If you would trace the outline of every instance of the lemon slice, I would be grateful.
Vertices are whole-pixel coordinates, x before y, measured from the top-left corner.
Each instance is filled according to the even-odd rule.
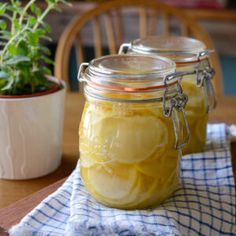
[[[187,95],[188,97],[188,101],[186,107],[186,112],[187,116],[201,116],[203,111],[205,113],[206,110],[204,93],[202,89],[196,86],[195,82],[186,80],[183,80],[182,82],[182,86],[184,91]]]
[[[97,165],[104,165],[104,166],[108,164],[114,162],[111,160],[103,160],[97,156],[95,155],[86,155],[82,153],[80,153],[80,162],[81,166],[86,167],[86,168],[91,167]]]
[[[108,199],[114,200],[125,199],[129,194],[134,186],[137,179],[137,174],[134,168],[131,168],[127,165],[117,164],[113,163],[113,164],[102,165],[98,165],[94,167],[86,168],[81,167],[82,178],[83,178],[85,184],[91,192],[95,195],[100,196],[105,199],[110,200]]]
[[[125,209],[139,209],[143,208],[142,203],[146,201],[149,202],[149,199],[151,199],[153,195],[153,194],[158,186],[158,181],[151,177],[143,175],[142,173],[138,173],[137,180],[131,192],[124,198],[119,200],[119,202],[110,200],[109,201],[108,205]]]
[[[104,166],[87,168],[81,167],[81,174],[85,185],[92,195],[100,202],[106,205],[111,207],[115,207],[125,209],[140,209],[151,206],[155,204],[159,203],[165,199],[174,189],[173,181],[177,180],[176,179],[176,172],[171,173],[168,177],[161,181],[149,176],[145,175],[142,173],[137,173],[134,168],[131,167],[127,169],[127,165],[116,164],[115,163]],[[119,172],[119,176],[117,176],[116,172]],[[121,168],[123,173],[120,175]],[[130,174],[124,173],[126,171]],[[118,168],[115,171],[114,168]],[[114,179],[114,175],[116,178]],[[171,177],[172,175],[174,179]]]
[[[196,138],[200,141],[205,143],[206,137],[207,123],[208,119],[208,115],[206,114],[204,115],[198,119],[197,119],[195,127],[194,126],[195,130]]]
[[[97,161],[92,158],[89,155],[87,156],[82,153],[80,153],[80,165],[83,167],[91,167],[97,164]]]
[[[141,173],[139,173],[138,183],[136,187],[133,192],[130,193],[132,194],[136,194],[137,198],[135,202],[134,203],[137,208],[139,206],[141,202],[145,201],[151,198],[153,194],[158,187],[159,183],[159,181],[154,178],[151,177],[143,174]]]
[[[141,173],[137,174],[137,171],[131,166],[129,170],[125,165],[117,164],[112,163],[104,167],[94,168],[83,168],[81,165],[81,174],[85,185],[93,196],[99,201],[104,204],[112,207],[116,207],[126,209],[132,209],[139,208],[139,204],[144,201],[152,197],[152,193],[155,189],[158,184],[156,180],[148,176],[146,176]],[[116,174],[117,171],[119,175]],[[116,176],[116,178],[113,177]]]
[[[120,205],[118,207],[125,209],[139,209],[143,208],[142,203],[146,201],[149,203],[149,199],[151,199],[153,195],[153,194],[158,186],[158,181],[151,177],[143,175],[144,174],[140,173],[138,175],[137,182],[133,189],[129,194],[129,196],[125,199],[126,201],[125,205],[124,202],[125,202],[123,199]]]
[[[178,179],[178,175],[176,171],[174,172],[172,172],[167,178],[162,181],[159,181],[157,186],[153,189],[152,193],[149,198],[139,204],[139,208],[146,208],[151,206],[153,207],[160,204],[164,201],[174,192],[177,187],[179,182]]]
[[[104,148],[100,150],[106,158],[118,161],[124,163],[135,163],[139,162],[148,158],[157,147],[161,148],[168,143],[168,129],[163,121],[152,116],[133,116],[129,117],[117,117],[105,118],[96,124],[96,127],[94,127],[95,132],[98,132],[99,140],[100,145]]]
[[[134,206],[130,205],[129,204],[129,209],[135,208],[138,209],[143,209],[148,207],[152,207],[159,204],[169,197],[171,193],[175,190],[178,182],[178,178],[177,173],[175,170],[174,172],[172,172],[164,179],[163,180],[152,178],[141,173],[140,172],[141,180],[139,186],[139,191],[138,198],[136,201]],[[148,186],[150,187],[145,187]]]
[[[205,114],[202,116],[189,119],[188,118],[189,122],[190,136],[189,142],[186,147],[183,148],[183,152],[184,156],[186,154],[201,152],[204,150],[206,139],[206,132],[207,126],[208,116],[209,115]]]
[[[82,166],[85,167],[90,167],[96,164],[104,164],[109,163],[112,161],[105,158],[107,157],[101,153],[101,151],[102,147],[98,146],[100,145],[96,143],[96,140],[89,140],[81,137],[80,142],[79,148],[80,152],[80,161]]]
[[[172,151],[168,151],[160,156],[158,152],[154,153],[154,157],[152,159],[141,162],[135,166],[137,170],[146,175],[159,179],[163,179],[167,178],[170,174],[171,172],[175,171],[178,166],[179,159],[180,155],[178,150],[174,150]]]
[[[155,107],[152,111],[150,106],[144,107],[150,109],[138,109],[133,111],[132,115],[127,115],[128,113],[123,114],[122,111],[112,110],[107,110],[101,107],[96,109],[96,106],[92,106],[86,105],[85,110],[80,127],[80,152],[87,156],[96,156],[100,159],[95,161],[104,161],[115,160],[124,163],[136,163],[146,159],[151,155],[154,150],[165,151],[166,145],[170,146],[174,145],[173,136],[174,138],[172,124],[170,119],[164,118],[162,113],[160,107]]]

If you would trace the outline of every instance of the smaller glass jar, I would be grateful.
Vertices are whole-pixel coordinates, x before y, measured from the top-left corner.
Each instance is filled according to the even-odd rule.
[[[84,108],[79,130],[80,171],[83,182],[90,193],[100,202],[111,207],[127,209],[137,209],[149,207],[159,204],[172,194],[177,187],[179,175],[179,163],[181,156],[180,148],[186,144],[188,137],[188,129],[183,108],[186,104],[187,98],[182,92],[178,77],[175,73],[175,62],[162,57],[155,57],[136,55],[111,55],[92,60],[90,63],[82,63],[79,70],[78,79],[83,82],[86,101]]]
[[[206,139],[208,116],[208,111],[214,108],[216,104],[214,89],[211,80],[214,74],[214,71],[209,62],[209,56],[210,50],[207,50],[205,44],[198,40],[192,38],[176,36],[147,36],[149,37],[134,40],[131,44],[123,44],[120,48],[119,53],[150,55],[158,55],[167,57],[176,62],[177,70],[178,71],[183,73],[183,78],[181,83],[184,91],[187,95],[189,100],[185,110],[190,131],[190,137],[188,145],[183,150],[183,154],[186,154],[200,152],[204,150]]]

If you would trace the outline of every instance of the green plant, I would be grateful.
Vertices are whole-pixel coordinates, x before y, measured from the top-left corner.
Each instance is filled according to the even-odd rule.
[[[43,10],[36,5],[36,0],[31,0],[24,5],[18,0],[10,0],[10,3],[0,3],[0,95],[14,95],[31,94],[47,90],[51,83],[45,76],[51,73],[51,72],[46,65],[54,63],[50,58],[51,51],[41,43],[43,39],[51,40],[46,34],[51,30],[49,25],[44,21],[47,14],[52,10],[58,10],[58,3],[68,4],[67,0],[45,0],[46,6]]]

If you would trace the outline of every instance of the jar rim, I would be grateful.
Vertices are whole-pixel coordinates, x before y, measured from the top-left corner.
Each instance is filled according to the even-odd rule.
[[[151,75],[164,75],[174,71],[175,67],[175,63],[168,58],[160,56],[154,55],[124,55],[115,54],[111,55],[108,55],[93,59],[89,64],[89,69],[88,73],[95,76],[120,77],[132,78],[136,78],[145,77]]]
[[[100,84],[94,81],[88,80],[87,82],[90,86],[95,87],[93,86],[106,89],[119,91],[130,92],[130,93],[150,91],[158,89],[164,89],[168,86],[172,86],[178,83],[178,81],[177,79],[167,83],[167,85],[163,84],[155,85],[152,86],[152,85],[144,87],[131,87],[119,85]]]
[[[158,55],[167,57],[174,61],[177,65],[185,63],[195,63],[207,58],[207,55],[199,57],[200,53],[206,50],[205,44],[199,40],[193,38],[180,36],[148,36],[146,37],[137,39],[131,42],[131,51],[137,53],[141,53],[145,55]]]
[[[164,80],[166,76],[174,73],[176,68],[175,63],[171,60],[167,58],[158,56],[134,55],[122,55],[117,54],[113,55],[109,55],[94,59],[89,63],[83,75],[86,81],[89,85],[94,86],[102,87],[106,89],[110,89],[122,91],[131,91],[129,92],[144,91],[150,89],[166,87],[165,86]],[[175,83],[175,79],[171,81],[167,81],[168,85]]]

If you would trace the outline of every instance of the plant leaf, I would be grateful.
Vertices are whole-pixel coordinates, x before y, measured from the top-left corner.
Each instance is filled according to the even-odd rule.
[[[28,21],[29,26],[33,26],[37,21],[37,19],[35,17],[31,16],[29,16]]]
[[[38,36],[38,37],[42,37],[43,36],[47,33],[46,30],[42,29],[38,29],[34,31]]]
[[[0,3],[0,15],[5,13],[7,5],[7,3]]]
[[[35,46],[36,47],[38,45],[39,41],[39,35],[37,33],[33,32],[29,32],[28,35],[28,39],[31,46]]]
[[[13,55],[16,55],[17,51],[17,47],[16,44],[10,44],[8,47],[9,52]]]
[[[42,43],[45,39],[49,39],[46,34],[51,31],[51,27],[44,21],[46,16],[50,11],[55,10],[59,7],[59,3],[68,3],[64,0],[45,0],[48,4],[45,8],[41,9],[37,4],[37,0],[29,0],[27,4],[22,4],[23,1],[17,0],[0,1],[3,2],[10,2],[8,3],[0,3],[0,54],[1,58],[0,73],[0,94],[29,94],[47,89],[48,83],[47,79],[45,78],[45,74],[51,74],[52,64],[53,62],[49,56],[51,54],[49,48]]]
[[[11,36],[11,32],[7,31],[1,31],[1,34],[6,37],[10,38]]]
[[[42,25],[46,32],[49,33],[51,32],[51,28],[50,25],[44,22],[41,22]]]
[[[52,73],[50,69],[46,67],[44,67],[44,74],[51,75]]]
[[[28,49],[28,43],[26,41],[22,40],[21,40],[17,46],[17,54],[20,55],[24,56],[28,55],[29,50]]]
[[[3,91],[11,89],[14,82],[14,79],[13,78],[9,78],[8,81],[8,83],[2,88],[0,89]]]
[[[1,30],[5,30],[7,27],[7,23],[3,20],[0,19],[0,28]]]
[[[16,20],[13,20],[12,24],[14,25],[15,29],[19,30],[21,26],[18,19],[14,19]]]
[[[22,62],[29,62],[31,61],[29,57],[18,55],[14,57],[5,62],[7,65],[15,65]]]
[[[9,74],[3,71],[0,71],[0,79],[8,79],[9,78]]]
[[[7,9],[12,12],[19,13],[21,13],[22,9],[20,7],[13,5],[8,5],[8,8]]]
[[[42,56],[42,59],[48,64],[54,64],[54,61],[49,58],[45,56]]]
[[[1,93],[1,88],[5,86],[7,81],[4,79],[0,79],[0,94],[4,94],[5,93]]]
[[[38,17],[42,14],[42,10],[33,3],[30,8],[31,8],[31,11]]]
[[[50,56],[51,55],[51,51],[49,50],[50,49],[44,46],[41,46],[40,49],[44,54]]]

